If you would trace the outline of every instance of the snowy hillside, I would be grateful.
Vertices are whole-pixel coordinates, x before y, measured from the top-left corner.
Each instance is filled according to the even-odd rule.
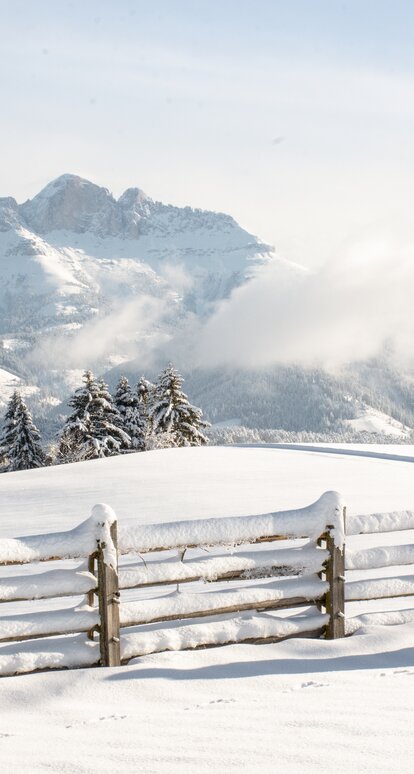
[[[220,771],[275,772],[275,764],[287,773],[331,774],[333,750],[337,752],[335,770],[342,774],[353,770],[374,774],[387,774],[396,767],[404,774],[412,770],[412,726],[413,624],[365,627],[346,640],[326,641],[296,639],[276,644],[235,645],[207,650],[165,653],[141,657],[120,668],[37,674],[0,679],[0,737],[3,772],[33,774],[49,769],[92,774],[95,770],[129,772],[140,770],[160,774]],[[3,475],[1,493],[1,537],[70,528],[88,516],[94,503],[105,500],[115,508],[121,525],[209,516],[239,515],[307,505],[327,489],[338,489],[352,514],[414,508],[413,475],[414,447],[388,446],[320,449],[226,448],[173,449]],[[394,534],[395,543],[412,542],[412,532]],[[378,545],[390,543],[391,535],[374,536]],[[380,608],[392,607],[393,600],[380,601]],[[412,606],[409,598],[398,601],[399,605]],[[44,610],[52,603],[34,603]],[[365,603],[372,611],[379,603]],[[2,645],[3,653],[16,646]],[[409,566],[397,571],[409,574]],[[363,603],[351,603],[357,610]]]
[[[162,450],[46,468],[3,474],[1,478],[1,503],[3,514],[0,524],[0,537],[69,528],[87,518],[95,502],[106,502],[112,506],[121,522],[136,521],[146,523],[158,521],[260,513],[281,509],[298,508],[317,500],[323,491],[332,490],[341,491],[350,513],[409,509],[414,505],[413,466],[414,446],[356,447],[354,451],[340,446],[330,454],[313,450],[281,449],[269,446],[237,448],[204,447]],[[397,459],[384,460],[384,453]]]
[[[355,418],[350,420],[345,420],[345,424],[360,432],[363,431],[371,433],[382,433],[399,438],[407,438],[410,434],[410,429],[382,412],[374,410],[370,407],[364,406],[360,410]]]

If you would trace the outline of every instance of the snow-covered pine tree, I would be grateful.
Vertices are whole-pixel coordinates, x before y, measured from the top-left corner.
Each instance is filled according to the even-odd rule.
[[[41,467],[45,465],[46,461],[45,455],[40,443],[40,435],[38,430],[34,424],[30,413],[19,392],[15,392],[9,404],[10,414],[9,411],[7,439],[4,445],[4,454],[8,461],[7,471],[15,471]]]
[[[138,395],[133,392],[126,377],[122,376],[119,381],[113,399],[114,405],[120,415],[122,428],[129,436],[131,440],[131,450],[144,451],[146,443],[147,423],[143,405],[139,401]]]
[[[95,439],[99,453],[95,456],[110,456],[123,453],[131,448],[131,439],[128,433],[123,429],[121,415],[115,406],[111,395],[105,382],[101,379],[98,383],[98,394],[93,396],[93,400],[90,406],[89,411],[93,421],[93,427]]]
[[[155,391],[155,385],[143,376],[142,375],[136,387],[141,414],[146,422],[146,449],[153,448],[153,446],[148,444],[149,439],[152,434],[152,425],[150,415],[150,408],[154,399]]]
[[[189,403],[187,395],[182,391],[183,379],[170,363],[160,375],[155,386],[154,398],[149,407],[149,417],[153,435],[162,434],[165,441],[165,433],[171,437],[171,446],[196,446],[208,444],[208,439],[202,434],[202,429],[210,425],[202,419],[202,411]]]
[[[14,391],[8,403],[5,415],[4,415],[0,437],[0,465],[7,466],[8,462],[8,453],[13,437],[13,432],[16,422],[16,411],[19,400],[19,392]]]
[[[69,404],[74,410],[68,418],[60,435],[58,454],[59,461],[68,462],[91,459],[115,455],[129,448],[131,442],[129,436],[121,427],[122,423],[119,413],[114,406],[106,384],[102,381],[98,383],[90,370],[86,371],[83,378],[84,386],[75,391],[73,397],[69,400]]]
[[[69,462],[78,461],[84,458],[84,452],[88,437],[90,436],[91,422],[88,407],[92,400],[92,394],[97,388],[95,379],[91,371],[87,370],[83,376],[84,386],[77,389],[71,398],[69,399],[68,404],[74,410],[67,419],[63,428],[59,434],[57,458],[59,462]]]
[[[155,390],[155,385],[149,381],[142,375],[137,385],[137,393],[139,402],[144,406],[146,411],[150,405],[152,396]]]

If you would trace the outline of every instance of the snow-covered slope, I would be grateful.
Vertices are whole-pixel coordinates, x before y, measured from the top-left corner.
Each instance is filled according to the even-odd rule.
[[[358,412],[357,416],[353,419],[349,420],[345,420],[345,424],[351,427],[358,432],[363,431],[370,433],[379,433],[384,434],[398,438],[406,438],[410,436],[411,429],[389,416],[368,406],[363,406]]]
[[[20,380],[18,377],[12,374],[5,370],[0,368],[0,405],[1,405],[8,401],[11,395],[14,390],[19,388]]]
[[[414,469],[414,446],[396,446],[369,446],[371,454],[377,452],[378,456],[370,457],[367,447],[343,447],[339,445],[328,453],[315,448],[233,447],[205,447],[159,450],[34,470],[2,474],[0,536],[36,533],[40,530],[69,529],[88,517],[95,502],[106,502],[111,505],[123,523],[146,523],[217,516],[244,515],[301,507],[315,501],[326,490],[336,490],[342,494],[350,514],[411,509],[414,505],[413,473]]]

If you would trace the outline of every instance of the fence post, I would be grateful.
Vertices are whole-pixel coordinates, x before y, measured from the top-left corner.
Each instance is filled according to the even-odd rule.
[[[88,556],[88,572],[95,576],[95,572],[96,574],[95,565],[95,561],[97,557],[97,551],[92,554]],[[86,598],[86,602],[90,607],[94,607],[95,603],[95,589],[92,589],[87,593]],[[88,631],[87,634],[88,639],[93,641],[96,628],[94,627]]]
[[[339,546],[335,545],[333,534],[333,526],[328,525],[326,535],[326,545],[329,552],[329,557],[326,567],[326,579],[329,584],[329,590],[326,596],[326,610],[329,615],[329,620],[326,631],[326,639],[333,639],[341,638],[345,636],[345,545]],[[342,515],[345,522],[345,507]]]
[[[98,576],[98,591],[100,622],[100,644],[101,666],[120,666],[120,628],[118,568],[114,568],[105,563],[104,543],[99,543],[97,554]],[[117,525],[115,521],[110,528],[111,538],[117,550]]]

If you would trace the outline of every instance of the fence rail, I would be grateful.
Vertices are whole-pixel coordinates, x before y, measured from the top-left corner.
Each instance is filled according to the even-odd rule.
[[[334,639],[345,636],[345,602],[414,595],[414,576],[400,575],[390,578],[352,579],[352,572],[414,564],[414,545],[392,545],[345,552],[345,511],[337,494],[329,492],[307,508],[255,516],[197,520],[154,525],[140,525],[122,530],[118,539],[115,513],[106,505],[95,506],[89,519],[71,531],[0,541],[0,565],[8,566],[50,561],[83,560],[73,569],[53,569],[35,574],[15,573],[8,577],[0,577],[0,604],[84,596],[83,604],[56,610],[41,611],[7,614],[0,608],[0,675],[50,668],[97,665],[116,666],[136,656],[172,649],[197,648],[237,642],[273,642],[290,637],[310,636]],[[414,511],[346,517],[346,533],[351,535],[380,533],[414,528]],[[370,621],[369,614],[346,620],[348,632]],[[414,611],[393,612],[391,622],[414,618]],[[118,565],[118,556],[134,556],[132,563]],[[133,590],[138,590],[140,600],[128,600]],[[387,615],[375,613],[376,620],[384,621]],[[291,610],[293,615],[276,615]],[[13,643],[19,643],[19,650],[13,650]]]

